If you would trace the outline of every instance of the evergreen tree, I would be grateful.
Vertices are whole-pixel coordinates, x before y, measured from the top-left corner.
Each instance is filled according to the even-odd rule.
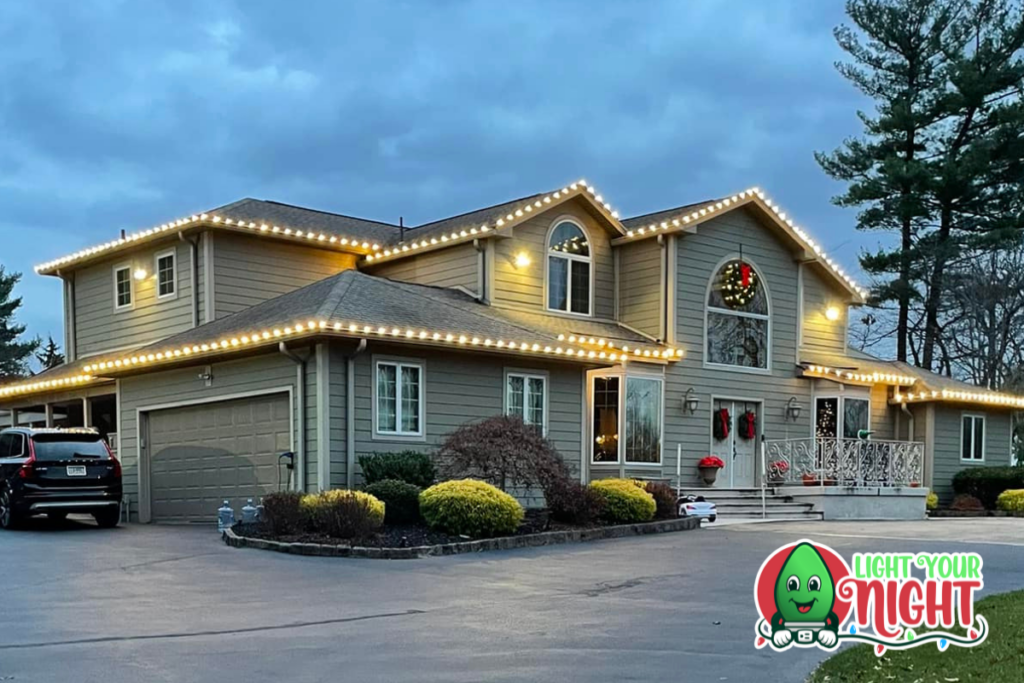
[[[861,267],[873,277],[873,300],[878,304],[897,303],[897,359],[907,361],[911,306],[920,294],[916,287],[926,270],[917,247],[921,233],[927,230],[935,210],[926,197],[932,173],[927,155],[929,130],[939,115],[938,107],[948,61],[946,48],[961,11],[953,0],[848,0],[847,13],[859,31],[842,25],[835,30],[836,40],[853,62],[836,64],[840,73],[875,102],[875,113],[857,112],[864,126],[864,137],[848,140],[832,154],[817,153],[815,157],[825,172],[834,178],[849,183],[845,193],[832,200],[841,207],[859,207],[857,229],[892,231],[899,235],[899,247],[861,256]]]
[[[20,273],[6,273],[4,267],[0,264],[0,380],[25,375],[27,371],[27,361],[39,345],[39,340],[19,341],[19,337],[25,332],[25,326],[16,324],[13,316],[22,303],[22,298],[13,298],[13,290],[21,277]]]
[[[39,362],[43,371],[65,364],[65,356],[60,352],[60,348],[50,335],[47,340],[42,349],[36,354],[36,358]]]

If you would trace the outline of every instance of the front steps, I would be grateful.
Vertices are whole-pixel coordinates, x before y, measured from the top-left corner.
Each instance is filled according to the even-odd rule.
[[[701,495],[708,501],[716,504],[719,518],[724,520],[751,519],[759,519],[795,521],[818,521],[823,519],[823,512],[814,510],[814,504],[797,502],[790,496],[776,493],[772,488],[766,489],[764,513],[762,518],[762,503],[761,490],[753,488],[745,489],[711,488],[682,488],[681,495]]]

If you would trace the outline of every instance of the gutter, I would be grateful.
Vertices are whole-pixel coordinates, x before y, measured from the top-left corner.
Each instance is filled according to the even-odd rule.
[[[351,491],[354,487],[354,472],[356,463],[355,444],[355,358],[367,348],[367,340],[363,337],[354,351],[348,355],[346,369],[346,487]]]
[[[192,327],[197,327],[199,324],[199,302],[198,273],[198,237],[194,238],[186,237],[183,232],[179,232],[178,235],[180,240],[188,243],[190,247],[190,260],[191,264],[190,275],[192,302]]]
[[[280,341],[278,347],[280,352],[294,362],[297,367],[298,419],[300,437],[296,446],[296,489],[305,492],[306,466],[306,368],[309,357],[308,352],[305,357],[301,357],[289,349],[284,341]]]

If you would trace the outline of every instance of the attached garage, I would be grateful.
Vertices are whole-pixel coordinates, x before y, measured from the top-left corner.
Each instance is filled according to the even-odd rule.
[[[290,395],[286,393],[271,394],[148,411],[143,417],[148,437],[146,449],[151,520],[155,522],[215,522],[217,509],[228,499],[237,512],[249,497],[255,499],[288,485],[288,472],[283,466],[278,474],[278,455],[292,449],[292,420]]]

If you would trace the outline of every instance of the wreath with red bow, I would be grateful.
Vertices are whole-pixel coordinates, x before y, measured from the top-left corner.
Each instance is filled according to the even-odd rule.
[[[740,437],[745,440],[749,440],[755,438],[756,434],[756,414],[752,411],[748,410],[740,416],[738,423],[738,428]]]
[[[755,297],[758,289],[757,274],[750,265],[740,260],[728,264],[723,273],[722,298],[725,304],[731,308],[738,309],[746,307]]]
[[[713,434],[715,439],[719,441],[723,441],[729,437],[731,425],[731,417],[728,409],[722,408],[714,412],[713,419]]]

